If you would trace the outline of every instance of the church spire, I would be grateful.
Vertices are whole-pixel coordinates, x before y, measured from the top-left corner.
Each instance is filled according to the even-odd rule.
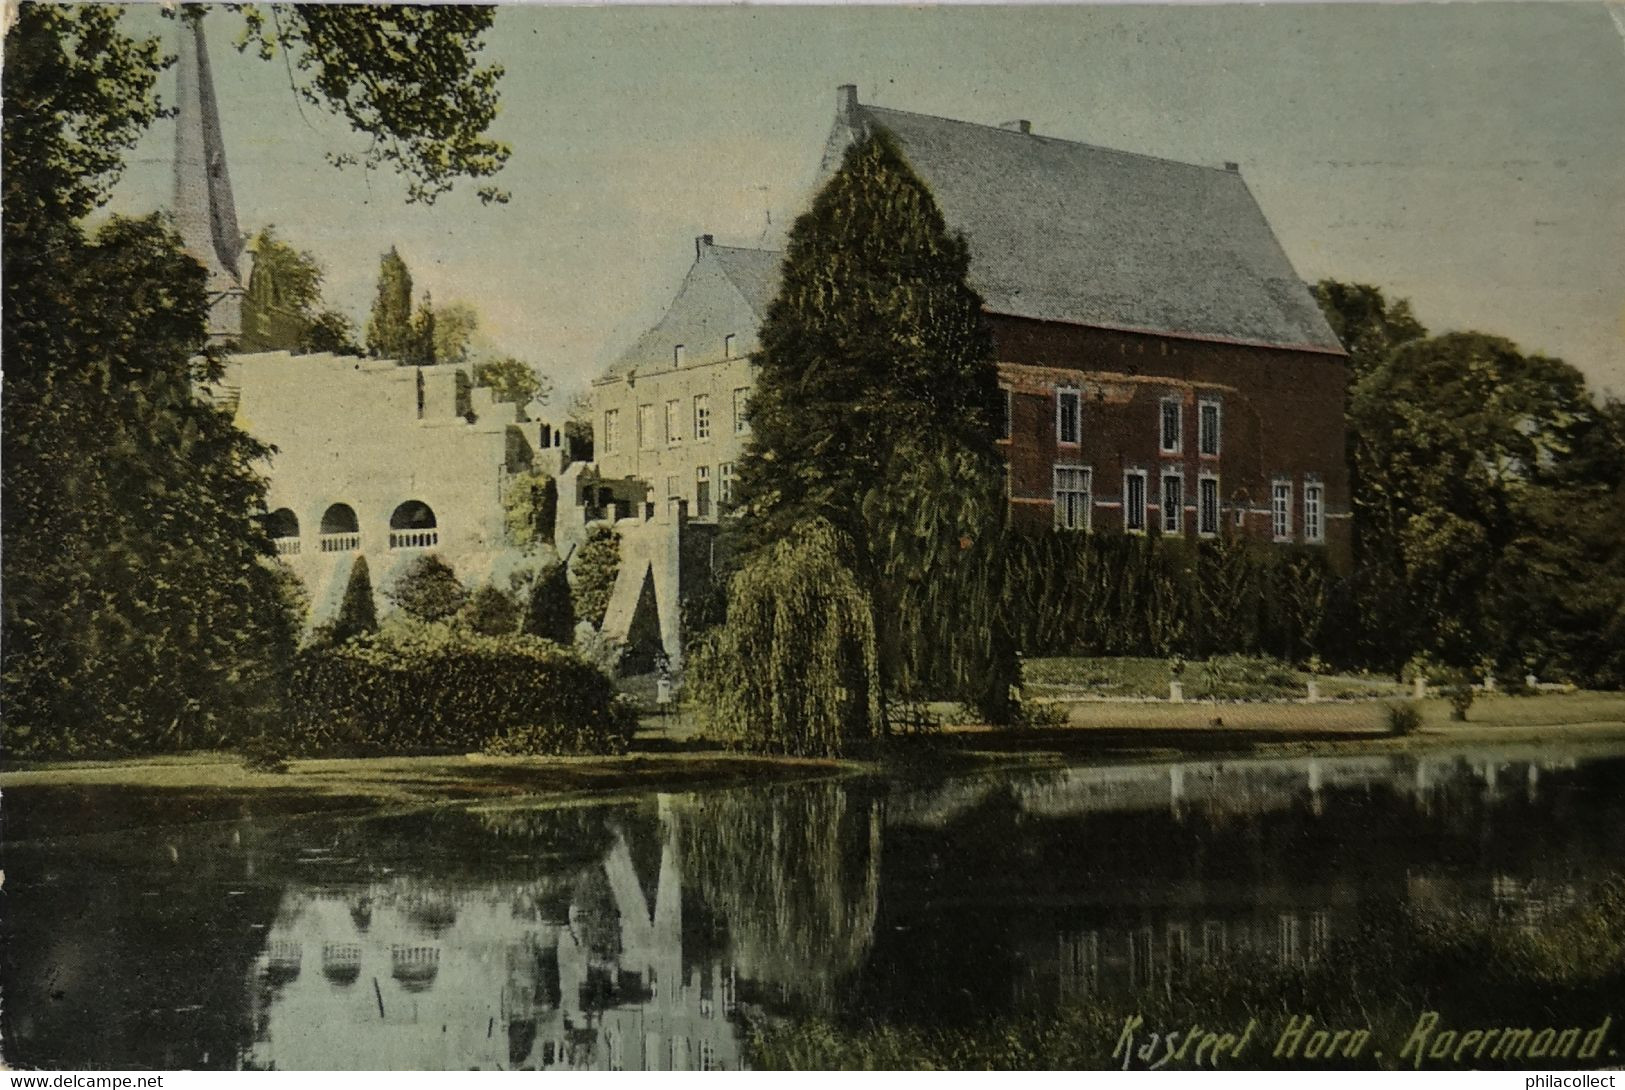
[[[177,100],[173,214],[185,249],[205,267],[210,307],[209,330],[211,341],[237,340],[241,334],[241,306],[244,289],[239,267],[244,243],[237,221],[201,14],[187,13],[178,20],[180,38],[178,54],[176,94]]]

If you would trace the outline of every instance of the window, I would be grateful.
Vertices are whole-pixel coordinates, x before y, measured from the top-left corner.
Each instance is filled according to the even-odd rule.
[[[1210,400],[1201,402],[1199,406],[1199,453],[1206,456],[1217,456],[1220,452],[1220,402]]]
[[[1146,473],[1142,471],[1128,471],[1124,477],[1124,528],[1131,532],[1144,532],[1146,528],[1147,499],[1146,492]]]
[[[686,350],[685,345],[681,344],[674,345],[674,366],[680,367],[683,366],[686,360]]]
[[[1273,537],[1276,542],[1292,540],[1292,484],[1290,480],[1278,480],[1273,483],[1271,508]]]
[[[731,359],[735,357],[736,343],[736,335],[731,333],[724,336],[724,359]]]
[[[1087,530],[1089,525],[1091,473],[1087,467],[1073,466],[1055,466],[1054,471],[1054,492],[1055,526],[1060,529]]]
[[[684,498],[681,496],[678,477],[669,475],[666,479],[666,490],[668,517],[675,520],[679,502]]]
[[[695,515],[699,518],[708,518],[712,516],[711,499],[711,468],[707,466],[699,466],[696,470]]]
[[[999,438],[1008,440],[1012,437],[1012,393],[1008,390],[1002,390],[1002,416],[1000,424]]]
[[[738,388],[733,391],[733,426],[735,434],[742,434],[748,431],[749,427],[746,414],[749,390],[745,388]]]
[[[605,453],[614,453],[618,450],[619,442],[619,422],[617,409],[609,409],[604,412],[603,435],[603,445]]]
[[[718,467],[719,484],[718,493],[718,501],[720,505],[727,505],[732,503],[735,477],[735,464],[731,462],[723,462]]]
[[[1176,474],[1163,474],[1161,492],[1161,520],[1163,533],[1181,533],[1183,523],[1183,476]]]
[[[1318,543],[1324,541],[1323,487],[1318,483],[1307,483],[1304,492],[1304,533],[1306,541]]]
[[[651,404],[639,404],[637,412],[638,447],[643,450],[652,450],[658,447],[654,413],[655,407]]]
[[[703,440],[710,438],[710,419],[711,415],[708,394],[698,394],[693,397],[694,427],[694,439]]]
[[[1080,392],[1075,389],[1059,389],[1057,393],[1057,442],[1065,444],[1079,444],[1081,435],[1081,424],[1080,420],[1081,402]]]
[[[1219,526],[1219,482],[1216,477],[1206,476],[1199,479],[1198,532],[1205,535],[1218,534]]]
[[[672,445],[680,443],[682,439],[680,425],[680,400],[668,400],[665,407],[665,435],[667,444]]]
[[[1182,405],[1178,400],[1169,399],[1161,401],[1160,430],[1160,450],[1166,453],[1178,453],[1182,448]]]

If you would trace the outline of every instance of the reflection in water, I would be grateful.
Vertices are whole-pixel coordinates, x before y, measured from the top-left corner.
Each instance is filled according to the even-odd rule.
[[[736,1069],[744,1063],[741,1026],[748,1017],[821,1015],[905,1024],[971,1023],[990,1014],[1177,986],[1187,969],[1242,955],[1289,967],[1328,958],[1374,905],[1466,913],[1533,933],[1607,874],[1625,823],[1625,760],[1606,752],[1585,760],[1508,749],[1448,755],[1185,763],[977,777],[938,783],[845,782],[668,796],[641,805],[452,811],[363,820],[339,819],[124,835],[65,850],[34,844],[8,847],[4,1031],[16,1062],[81,1067]]]

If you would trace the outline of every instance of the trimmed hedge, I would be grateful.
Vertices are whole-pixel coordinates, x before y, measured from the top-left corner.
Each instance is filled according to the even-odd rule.
[[[537,638],[466,635],[453,640],[388,641],[366,636],[343,644],[306,647],[295,657],[289,689],[287,749],[301,755],[477,751],[504,734],[526,727],[534,739],[557,738],[561,752],[623,752],[634,725],[616,705],[610,678],[574,652]]]

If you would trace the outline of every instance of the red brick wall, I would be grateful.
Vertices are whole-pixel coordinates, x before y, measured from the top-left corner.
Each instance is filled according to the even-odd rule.
[[[1000,444],[1007,456],[1012,517],[1030,526],[1053,524],[1053,467],[1059,463],[1091,467],[1094,530],[1123,530],[1124,471],[1143,468],[1147,475],[1147,521],[1158,524],[1163,467],[1177,467],[1184,471],[1185,534],[1195,536],[1198,478],[1204,470],[1218,473],[1223,529],[1240,531],[1255,539],[1272,541],[1271,488],[1278,478],[1292,483],[1292,539],[1304,542],[1304,485],[1318,478],[1324,497],[1324,540],[1340,563],[1348,554],[1349,479],[1344,455],[1344,357],[1321,352],[1247,346],[1040,322],[993,315],[1001,384],[1010,395],[1011,437]],[[1083,391],[1081,444],[1063,449],[1057,446],[1056,389],[1066,385]],[[1217,458],[1200,456],[1197,449],[1197,402],[1212,397],[1221,404],[1220,452]],[[1165,398],[1177,398],[1183,406],[1181,453],[1167,455],[1160,450],[1160,405]]]

